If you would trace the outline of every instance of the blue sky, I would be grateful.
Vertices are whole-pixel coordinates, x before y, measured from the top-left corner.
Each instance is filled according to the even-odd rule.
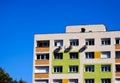
[[[46,33],[64,33],[65,31],[65,26],[70,25],[92,24],[104,24],[107,26],[107,30],[120,30],[120,0],[0,0],[0,66],[4,68],[14,79],[18,79],[22,78],[28,82],[26,83],[32,83],[32,72],[33,52],[33,44],[34,34],[39,33],[41,34]]]

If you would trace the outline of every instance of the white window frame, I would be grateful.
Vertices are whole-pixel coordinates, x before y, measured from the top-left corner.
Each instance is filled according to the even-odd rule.
[[[85,72],[94,72],[94,65],[85,65]]]
[[[94,79],[85,79],[85,83],[94,83]]]
[[[116,51],[115,54],[116,58],[120,58],[120,51]]]
[[[110,45],[111,43],[111,39],[109,38],[102,38],[101,41],[101,45]]]
[[[54,42],[54,46],[63,46],[63,40],[55,40]]]
[[[53,83],[62,83],[62,79],[53,79]]]
[[[35,73],[49,73],[49,67],[47,66],[36,66],[35,69]]]
[[[111,57],[111,55],[110,51],[103,51],[105,52],[101,52],[101,58],[103,59],[107,59]]]
[[[120,38],[115,38],[115,44],[120,44]]]
[[[85,52],[85,59],[94,59],[94,52]]]
[[[62,71],[62,66],[54,66],[54,73],[61,73]]]
[[[67,83],[78,83],[78,79],[69,79],[69,82]]]
[[[95,39],[85,39],[85,44],[87,45],[91,45],[89,46],[95,45]]]
[[[111,65],[101,65],[101,71],[104,72],[110,72],[111,70]]]
[[[111,83],[111,81],[110,79],[101,79],[101,83],[107,83]],[[110,82],[109,82],[109,81],[110,81]]]
[[[79,44],[79,39],[70,39],[70,45],[73,46],[78,46]]]
[[[72,52],[69,54],[71,60],[72,59],[78,59],[78,57],[79,57],[77,52]]]
[[[54,53],[54,58],[55,60],[59,60],[63,59],[63,53]]]
[[[49,53],[44,53],[40,54],[36,54],[36,60],[45,60],[49,60]],[[38,58],[39,55],[39,59]]]
[[[69,72],[78,72],[78,66],[69,66]]]
[[[35,80],[35,83],[48,83],[48,80],[44,79],[46,80]]]

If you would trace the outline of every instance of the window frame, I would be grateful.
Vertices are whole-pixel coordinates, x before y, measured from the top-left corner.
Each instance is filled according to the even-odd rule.
[[[50,45],[50,40],[39,40],[41,41],[36,41],[37,45],[37,47],[49,47]]]
[[[109,78],[102,78],[101,81],[101,83],[111,83],[111,79]]]
[[[78,71],[78,66],[76,65],[73,66],[72,64],[70,67],[69,65],[69,72],[72,73],[77,73]]]
[[[85,65],[85,72],[94,72],[94,65]]]
[[[70,52],[69,54],[69,58],[72,59],[79,59],[79,55],[78,52]]]
[[[85,59],[94,59],[95,57],[94,56],[94,52],[85,52]]]
[[[101,38],[101,45],[111,45],[111,38]]]
[[[93,38],[89,39],[85,39],[85,45],[87,45],[91,46],[95,45],[95,39]]]
[[[56,73],[62,73],[63,69],[62,70],[62,66],[54,66],[53,68],[53,72]]]
[[[79,46],[79,39],[71,39],[69,40],[70,42],[70,46]]]
[[[60,46],[63,46],[63,40],[54,40],[54,45],[55,47]],[[59,42],[59,45],[58,44]]]
[[[54,60],[62,60],[63,58],[63,53],[54,53]]]
[[[111,58],[111,52],[109,51],[102,51],[101,53],[101,57],[102,59],[106,59]]]
[[[115,38],[115,44],[120,44],[120,38]]]
[[[101,65],[101,72],[111,72],[111,65]]]
[[[85,83],[94,83],[94,79],[85,79]]]
[[[40,54],[36,54],[36,60],[49,60],[49,53],[38,53]]]

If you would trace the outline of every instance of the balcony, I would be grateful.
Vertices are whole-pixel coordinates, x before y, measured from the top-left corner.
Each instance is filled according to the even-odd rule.
[[[49,47],[50,41],[48,40],[42,40],[44,41],[40,40],[42,41],[37,41],[36,53],[37,52],[48,52],[49,51]]]
[[[35,78],[48,78],[49,76],[49,74],[47,73],[35,73]]]
[[[36,47],[36,52],[49,52],[49,47]]]
[[[115,44],[115,49],[120,49],[120,44]]]
[[[40,65],[49,64],[49,60],[35,60],[35,65]]]

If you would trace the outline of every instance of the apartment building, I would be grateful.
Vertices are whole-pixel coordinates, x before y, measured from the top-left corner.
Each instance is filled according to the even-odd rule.
[[[107,31],[105,26],[101,24],[97,24],[99,25],[87,25],[71,26],[67,26],[66,29],[66,33],[50,34],[35,34],[34,41],[34,51],[33,70],[33,83],[120,83],[120,31]]]

